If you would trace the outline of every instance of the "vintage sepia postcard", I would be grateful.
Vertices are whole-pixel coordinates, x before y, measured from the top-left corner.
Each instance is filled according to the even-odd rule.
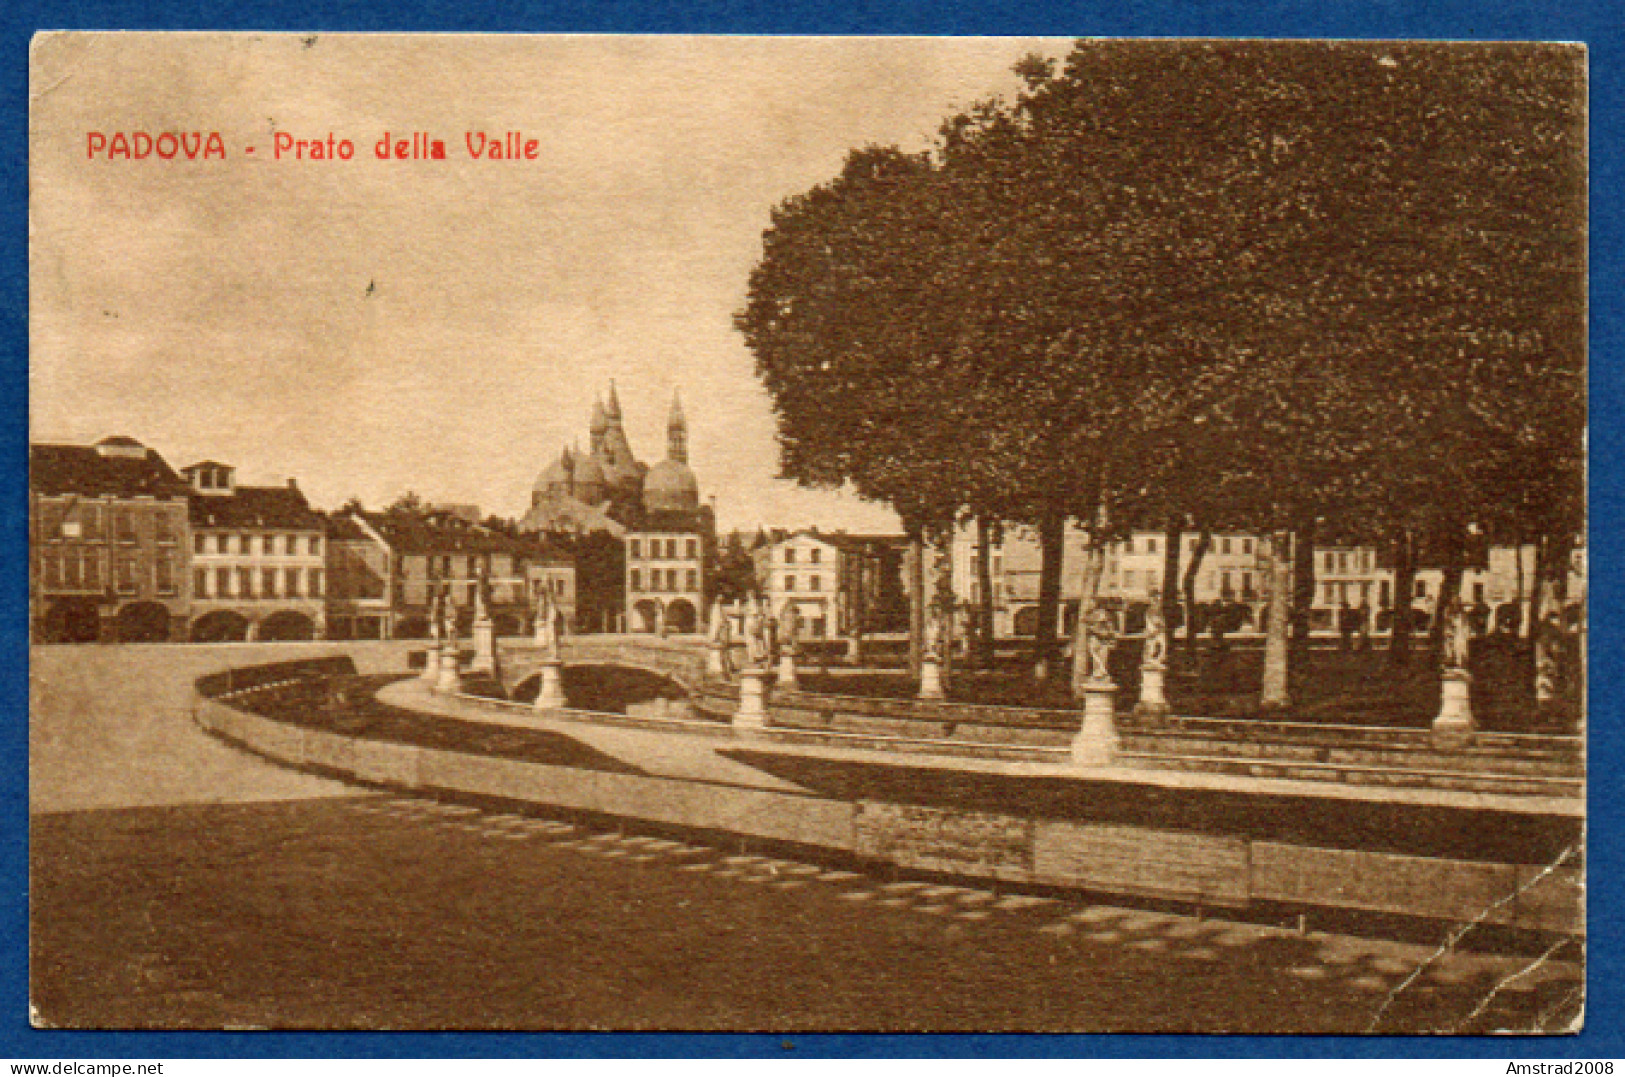
[[[1323,41],[100,33],[41,33],[30,50],[30,1002],[38,1028],[1429,1033],[1575,1033],[1585,1024],[1587,57],[1581,45]]]

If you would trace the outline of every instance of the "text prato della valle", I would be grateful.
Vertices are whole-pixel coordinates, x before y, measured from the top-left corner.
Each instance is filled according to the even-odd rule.
[[[440,161],[458,157],[479,160],[539,160],[541,139],[526,137],[522,131],[485,132],[469,131],[451,145],[462,153],[448,153],[447,142],[424,131],[386,132],[376,139],[351,140],[328,132],[324,138],[301,138],[285,130],[271,133],[269,151],[251,142],[240,144],[243,157],[284,161],[348,161],[360,158],[388,161]],[[116,161],[217,161],[228,159],[228,143],[219,131],[90,131],[86,132],[86,155],[89,160]]]

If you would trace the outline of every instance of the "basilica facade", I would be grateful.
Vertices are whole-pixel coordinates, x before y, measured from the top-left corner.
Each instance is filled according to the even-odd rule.
[[[625,433],[620,402],[612,383],[606,398],[594,403],[587,450],[567,446],[539,475],[520,528],[569,542],[576,551],[578,595],[577,631],[698,632],[708,593],[708,574],[715,542],[714,512],[701,502],[697,479],[689,464],[687,419],[675,394],[668,418],[666,458],[652,467],[638,460]]]

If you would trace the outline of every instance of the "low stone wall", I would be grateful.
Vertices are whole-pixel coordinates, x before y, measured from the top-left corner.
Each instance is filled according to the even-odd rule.
[[[1406,915],[1455,922],[1475,921],[1550,932],[1584,934],[1582,872],[1566,857],[1555,865],[1503,864],[1298,845],[1229,835],[859,799],[841,799],[707,781],[552,765],[308,729],[248,712],[199,694],[194,713],[199,726],[228,741],[291,766],[404,791],[478,796],[831,851],[863,860],[972,878],[1171,899],[1213,906],[1243,907],[1262,902]]]

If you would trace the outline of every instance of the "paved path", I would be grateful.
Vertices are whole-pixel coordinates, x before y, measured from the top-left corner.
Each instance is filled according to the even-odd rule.
[[[347,786],[301,775],[224,746],[194,725],[189,712],[193,682],[200,676],[223,669],[320,655],[352,654],[363,672],[402,668],[408,643],[233,644],[229,645],[82,645],[34,646],[30,651],[29,771],[31,812],[176,804],[272,800],[349,793]]]
[[[33,999],[39,1020],[54,1026],[540,1028],[1364,1032],[1378,1014],[1383,1031],[1561,1027],[1578,1008],[1579,976],[1565,952],[1519,976],[1535,961],[1458,953],[1430,963],[1430,947],[1295,932],[1135,908],[1095,905],[915,880],[890,881],[824,865],[420,800],[382,797],[63,814],[35,819]]]

